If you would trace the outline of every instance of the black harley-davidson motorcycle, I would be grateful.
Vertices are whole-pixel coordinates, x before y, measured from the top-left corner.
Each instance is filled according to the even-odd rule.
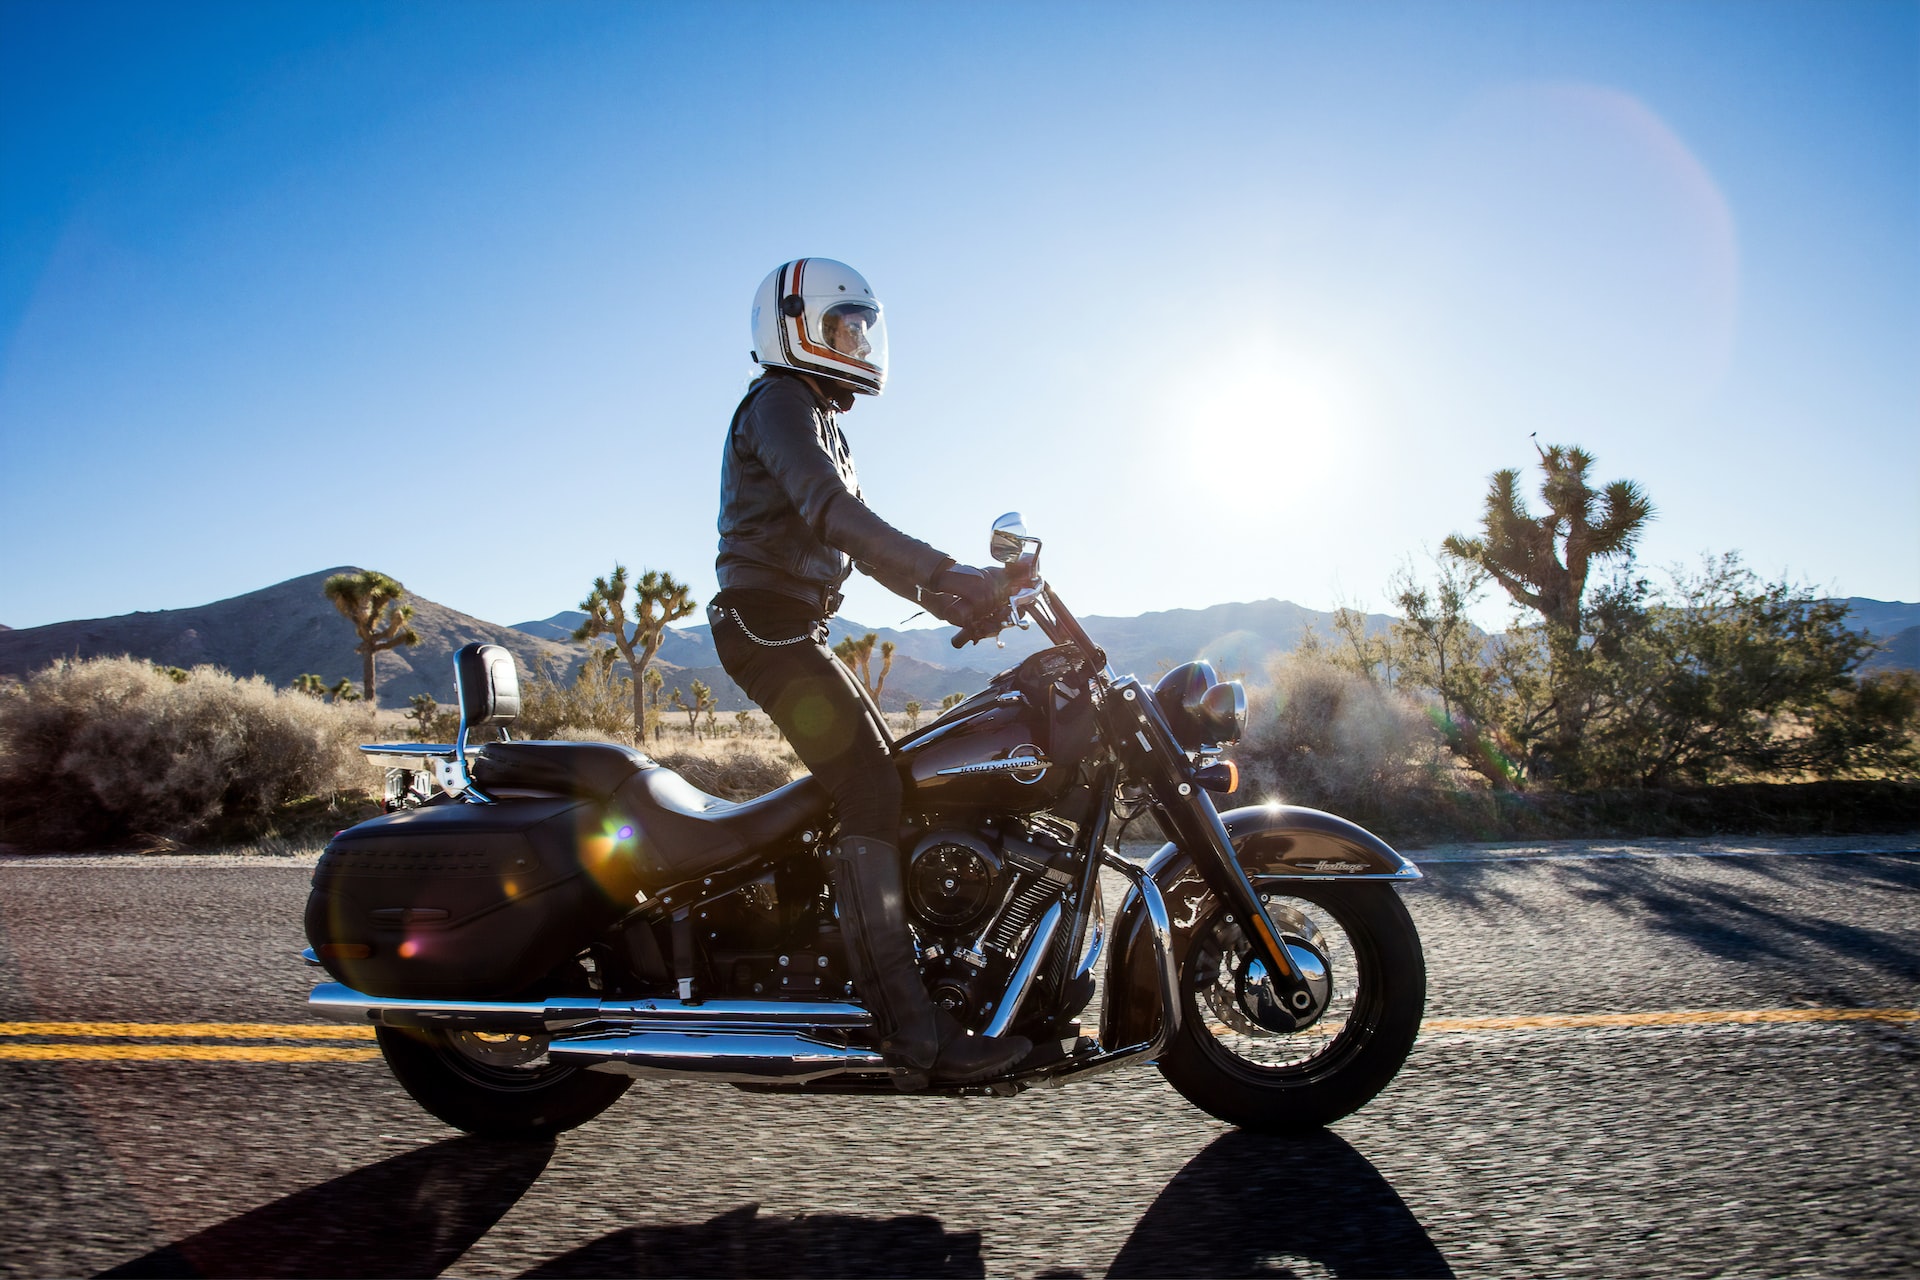
[[[1289,1133],[1327,1124],[1363,1106],[1388,1084],[1411,1050],[1424,1008],[1425,966],[1416,930],[1394,887],[1420,873],[1379,838],[1331,813],[1271,803],[1219,811],[1213,797],[1236,789],[1236,767],[1220,753],[1245,730],[1245,692],[1201,661],[1177,667],[1151,687],[1118,673],[1039,573],[1039,544],[1012,513],[995,523],[992,554],[1009,568],[1007,609],[954,637],[956,647],[1036,622],[1051,643],[894,747],[906,797],[901,847],[917,962],[931,996],[977,1035],[1023,1034],[1036,1049],[1002,1077],[923,1093],[1011,1095],[1149,1061],[1194,1105],[1246,1129]],[[394,1076],[432,1115],[471,1133],[537,1139],[592,1120],[639,1078],[693,1078],[767,1092],[896,1094],[860,992],[851,982],[825,858],[836,832],[826,793],[809,777],[742,804],[707,795],[632,747],[509,739],[520,698],[512,657],[499,646],[469,645],[455,657],[461,728],[454,744],[383,744],[362,749],[387,768],[387,813],[337,834],[318,863],[306,912],[307,959],[328,972],[308,1001],[319,1016],[371,1024]],[[1152,817],[1168,841],[1142,866],[1108,846],[1114,815]],[[1103,906],[1102,874],[1126,891],[1111,919]],[[469,732],[488,724],[501,740],[469,745]],[[1079,1022],[1099,988],[1097,1025]]]

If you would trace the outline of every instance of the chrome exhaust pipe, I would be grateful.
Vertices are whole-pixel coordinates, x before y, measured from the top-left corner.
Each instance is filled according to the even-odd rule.
[[[332,982],[315,985],[308,998],[309,1011],[330,1020],[405,1028],[439,1028],[546,1034],[603,1024],[619,1031],[797,1033],[820,1029],[861,1030],[872,1027],[872,1015],[860,1005],[838,1002],[712,1000],[698,1003],[669,999],[606,1001],[580,997],[555,997],[535,1002],[441,1000],[374,997]]]
[[[798,1084],[852,1072],[886,1073],[889,1067],[875,1050],[827,1043],[799,1032],[759,1032],[658,1030],[622,1031],[553,1040],[546,1054],[551,1061],[602,1072],[642,1078],[694,1079],[713,1082]]]

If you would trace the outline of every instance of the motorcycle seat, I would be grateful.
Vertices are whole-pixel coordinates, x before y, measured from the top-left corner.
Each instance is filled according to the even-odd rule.
[[[632,821],[641,838],[636,849],[643,881],[651,887],[708,874],[825,821],[830,802],[825,789],[808,776],[756,798],[736,803],[704,792],[635,749],[614,744],[555,741],[489,742],[476,749],[472,777],[483,790],[545,793],[591,800]]]
[[[677,881],[717,871],[809,827],[818,828],[825,822],[831,800],[813,776],[803,777],[753,799],[735,803],[699,790],[675,772],[650,761],[625,781],[613,798],[613,807],[633,819],[644,839],[640,855],[649,881]]]
[[[655,765],[647,756],[630,747],[606,743],[535,741],[490,742],[475,749],[472,778],[483,789],[543,791],[606,803],[637,770]]]

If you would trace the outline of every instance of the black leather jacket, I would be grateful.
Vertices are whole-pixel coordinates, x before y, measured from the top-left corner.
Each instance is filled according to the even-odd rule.
[[[927,588],[953,558],[897,530],[873,513],[861,498],[850,447],[838,424],[836,412],[798,376],[771,370],[753,383],[733,416],[723,457],[717,574],[721,590],[770,590],[815,604],[828,614],[838,607],[839,590],[854,564],[898,594],[914,598],[918,588]]]

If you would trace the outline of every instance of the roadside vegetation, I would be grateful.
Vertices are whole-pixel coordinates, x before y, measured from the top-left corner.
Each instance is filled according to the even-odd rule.
[[[1399,620],[1371,633],[1360,610],[1337,610],[1331,636],[1313,635],[1271,668],[1271,687],[1255,698],[1246,757],[1251,791],[1346,813],[1399,838],[1467,838],[1920,825],[1920,678],[1907,671],[1860,672],[1874,643],[1846,626],[1845,607],[1800,584],[1764,581],[1730,554],[1654,577],[1635,562],[1634,546],[1655,508],[1630,480],[1594,486],[1590,454],[1555,446],[1539,452],[1541,512],[1528,507],[1515,469],[1492,476],[1477,534],[1449,536],[1425,576],[1405,568],[1388,587]],[[1468,611],[1493,586],[1507,596],[1514,613],[1506,630],[1490,636],[1468,621]]]
[[[159,849],[225,843],[319,826],[331,829],[370,813],[366,791],[375,784],[353,745],[369,737],[374,720],[362,702],[327,702],[290,689],[275,689],[258,677],[239,679],[210,666],[183,671],[123,657],[58,662],[0,691],[0,841],[31,847],[72,850],[115,847]]]
[[[1861,671],[1874,643],[1846,625],[1846,608],[1799,583],[1765,581],[1730,554],[1656,575],[1638,565],[1634,550],[1655,506],[1631,480],[1594,481],[1594,457],[1575,447],[1538,449],[1539,502],[1531,506],[1517,468],[1492,476],[1476,532],[1448,537],[1426,567],[1404,567],[1387,587],[1396,622],[1370,631],[1363,610],[1337,609],[1330,634],[1311,633],[1255,680],[1237,804],[1276,799],[1340,812],[1396,841],[1920,828],[1920,676],[1905,670]],[[376,812],[381,779],[355,748],[373,740],[452,741],[458,711],[418,694],[404,712],[376,708],[373,656],[417,641],[399,582],[371,572],[329,578],[324,592],[356,626],[362,685],[303,674],[282,690],[205,665],[189,671],[122,657],[59,661],[21,682],[0,683],[0,843],[46,849],[207,847],[242,842],[319,843],[327,832]],[[590,652],[569,680],[527,677],[515,738],[611,741],[638,747],[712,794],[744,800],[798,777],[802,764],[760,711],[719,712],[714,692],[698,679],[668,677],[654,661],[667,626],[697,608],[689,591],[669,574],[615,567],[581,602],[588,619],[574,635]],[[891,673],[895,647],[870,633],[834,650],[877,699]],[[1468,616],[1497,590],[1512,609],[1506,629],[1489,635]],[[960,701],[960,693],[887,717],[897,735]]]

